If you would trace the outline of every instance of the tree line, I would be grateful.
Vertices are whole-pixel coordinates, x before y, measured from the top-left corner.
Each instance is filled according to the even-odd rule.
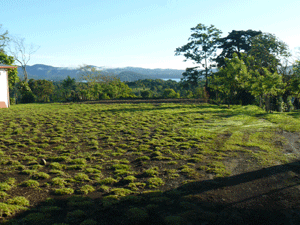
[[[273,111],[290,111],[294,108],[299,109],[300,85],[300,63],[299,59],[291,63],[291,54],[287,44],[278,39],[275,35],[258,31],[250,30],[232,31],[225,37],[221,37],[222,32],[213,25],[207,26],[199,24],[195,27],[191,28],[192,33],[189,39],[189,42],[181,47],[176,48],[175,55],[184,55],[186,59],[195,62],[198,66],[187,68],[181,81],[183,85],[188,86],[193,91],[201,85],[201,81],[205,80],[204,88],[208,95],[218,103],[225,102],[230,106],[232,104],[256,104],[263,108],[268,112]],[[220,53],[217,54],[218,49]],[[198,68],[205,68],[201,70]]]
[[[268,111],[290,111],[294,109],[299,109],[300,87],[300,59],[290,62],[291,54],[287,45],[272,34],[251,30],[231,31],[226,37],[221,37],[222,32],[213,25],[207,26],[199,24],[191,29],[192,33],[186,45],[176,48],[175,55],[184,55],[187,60],[192,60],[197,66],[185,69],[180,82],[147,79],[130,82],[122,82],[115,76],[104,75],[94,67],[84,65],[80,67],[81,82],[69,77],[59,82],[29,79],[26,72],[23,80],[19,78],[16,69],[8,70],[11,103],[49,102],[80,101],[108,99],[131,98],[199,98],[210,99],[218,104],[227,103],[229,108],[231,104],[256,104]],[[10,41],[7,31],[0,34],[0,63],[14,65],[18,54],[11,56],[4,50]],[[26,61],[22,66],[22,70],[26,71]],[[18,46],[24,46],[23,38]],[[20,63],[20,58],[16,61]]]

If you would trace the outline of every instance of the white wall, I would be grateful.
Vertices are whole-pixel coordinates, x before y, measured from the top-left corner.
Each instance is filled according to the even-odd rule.
[[[8,107],[8,89],[7,72],[5,70],[1,69],[0,70],[0,102],[5,102],[7,107]]]

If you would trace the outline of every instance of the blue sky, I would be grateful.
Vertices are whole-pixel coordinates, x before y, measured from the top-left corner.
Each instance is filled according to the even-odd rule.
[[[9,34],[25,38],[26,43],[40,46],[39,50],[32,56],[29,65],[38,64],[67,67],[77,67],[84,64],[111,67],[124,67],[128,66],[150,68],[163,68],[184,69],[190,66],[195,66],[190,62],[183,62],[184,56],[173,56],[176,48],[186,44],[191,33],[190,29],[200,23],[207,25],[212,24],[223,32],[223,37],[233,30],[259,30],[276,35],[279,39],[285,42],[293,49],[300,46],[300,7],[299,0],[207,0],[79,0],[0,0],[0,24],[2,24],[2,31],[8,30]]]

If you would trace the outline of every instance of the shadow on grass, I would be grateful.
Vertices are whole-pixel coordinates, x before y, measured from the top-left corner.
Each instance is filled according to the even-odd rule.
[[[268,224],[300,224],[300,199],[299,190],[300,180],[299,176],[300,168],[300,161],[291,163],[270,167],[229,177],[192,182],[180,186],[180,187],[164,191],[157,191],[122,197],[118,200],[113,196],[109,197],[104,195],[100,198],[93,197],[93,193],[87,197],[75,196],[68,198],[63,197],[45,201],[25,212],[19,214],[13,219],[8,220],[5,224],[63,224],[129,224],[159,224],[163,225],[176,224]]]

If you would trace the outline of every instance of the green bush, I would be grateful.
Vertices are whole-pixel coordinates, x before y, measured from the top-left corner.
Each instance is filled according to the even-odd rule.
[[[172,89],[165,89],[163,93],[163,98],[179,98],[180,97],[179,93],[177,93]]]

